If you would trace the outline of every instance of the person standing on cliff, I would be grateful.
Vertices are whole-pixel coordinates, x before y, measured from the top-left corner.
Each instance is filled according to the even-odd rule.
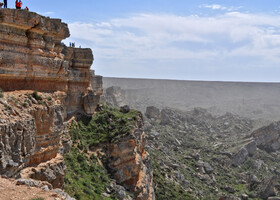
[[[7,0],[4,0],[4,8],[7,8]]]
[[[16,0],[16,9],[21,9],[22,2],[20,1],[22,0]]]

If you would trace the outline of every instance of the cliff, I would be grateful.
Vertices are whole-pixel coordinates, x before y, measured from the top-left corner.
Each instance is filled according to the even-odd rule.
[[[39,15],[33,12],[29,12],[25,10],[1,9],[0,12],[0,86],[4,91],[23,90],[34,90],[44,92],[64,91],[67,95],[66,100],[67,114],[79,110],[83,110],[83,96],[86,95],[91,84],[91,80],[95,76],[90,69],[93,61],[93,57],[91,49],[74,48],[65,46],[61,41],[70,36],[68,26],[59,19],[53,19]],[[99,97],[102,93],[102,85],[93,85],[98,92],[95,102],[91,102],[95,107],[98,102]]]
[[[61,41],[70,36],[69,30],[66,24],[57,19],[52,19],[24,10],[0,9],[0,128],[0,175],[5,177],[23,180],[22,184],[34,186],[45,184],[48,190],[65,187],[67,191],[78,199],[82,199],[77,185],[71,189],[71,179],[83,181],[81,185],[87,185],[85,193],[89,194],[90,184],[92,191],[99,191],[84,199],[88,199],[104,197],[103,193],[109,190],[115,191],[114,195],[122,199],[122,192],[133,193],[133,197],[142,200],[154,199],[152,171],[150,164],[149,156],[145,151],[145,135],[143,131],[143,122],[138,115],[127,120],[132,122],[127,127],[122,118],[118,118],[119,127],[117,139],[108,141],[99,140],[95,143],[96,147],[101,146],[106,147],[104,154],[107,158],[107,162],[102,163],[102,158],[97,157],[98,163],[94,162],[96,152],[92,150],[93,144],[82,151],[80,147],[87,143],[92,142],[91,137],[103,137],[104,132],[100,130],[92,130],[81,144],[82,138],[77,139],[81,130],[76,130],[69,135],[69,124],[80,124],[83,119],[93,119],[98,115],[97,111],[102,112],[102,107],[98,106],[99,100],[103,92],[102,85],[102,77],[96,75],[90,68],[93,62],[93,57],[91,49],[66,47]],[[108,128],[108,121],[99,120],[95,125],[103,129]],[[117,133],[111,128],[105,133],[112,136]],[[85,183],[88,173],[95,175]],[[113,182],[108,183],[109,177],[114,177]],[[71,159],[76,159],[75,164],[71,166]],[[75,165],[81,165],[78,171]],[[123,129],[127,134],[123,136]],[[92,155],[85,153],[92,151]],[[42,182],[34,182],[34,179]],[[71,174],[72,170],[76,171]],[[77,172],[81,171],[82,175]]]
[[[64,161],[58,155],[60,144],[60,137],[65,128],[64,123],[66,116],[66,111],[64,106],[65,98],[65,94],[61,92],[39,94],[31,91],[19,91],[15,92],[6,92],[3,98],[0,99],[0,114],[1,118],[0,127],[0,174],[10,177],[19,177],[23,169],[32,166],[36,166],[40,164],[51,160],[54,163],[61,168],[52,180],[48,181],[55,187],[63,187],[63,181],[57,182],[58,177],[63,180],[64,174]],[[49,165],[45,168],[50,170]],[[28,177],[25,172],[25,177]]]
[[[145,151],[146,137],[143,128],[143,120],[142,115],[139,111],[131,110],[116,109],[105,106],[99,107],[99,111],[94,114],[90,120],[82,120],[77,123],[73,123],[70,129],[70,133],[73,143],[73,147],[68,155],[66,155],[66,164],[69,169],[66,175],[66,191],[79,199],[89,199],[93,196],[101,196],[101,199],[108,197],[127,200],[132,198],[139,200],[155,200],[153,185],[153,173],[149,154]],[[94,189],[95,185],[99,185],[98,189]],[[107,188],[103,193],[102,188]]]

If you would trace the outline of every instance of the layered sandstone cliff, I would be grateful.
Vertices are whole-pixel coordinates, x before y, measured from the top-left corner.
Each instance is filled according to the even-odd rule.
[[[153,177],[149,154],[145,150],[146,141],[146,137],[143,128],[143,120],[141,115],[139,115],[134,127],[133,128],[130,135],[122,138],[117,142],[109,144],[108,150],[109,164],[109,168],[112,170],[115,180],[126,188],[134,193],[137,200],[155,200],[153,185]]]
[[[65,93],[61,92],[52,93],[37,94],[40,100],[34,98],[32,91],[19,91],[15,92],[9,92],[5,93],[4,97],[0,99],[0,114],[1,118],[0,123],[0,174],[10,177],[19,177],[23,169],[32,166],[36,166],[40,164],[51,160],[55,161],[56,166],[61,166],[62,169],[55,179],[59,177],[63,179],[64,168],[63,159],[59,159],[58,155],[60,143],[60,137],[64,129],[64,123],[66,115],[66,111],[63,105],[65,101]],[[53,179],[54,187],[62,187],[64,183],[56,183]]]
[[[22,177],[48,181],[55,187],[63,187],[63,181],[65,168],[64,161],[59,152],[62,147],[61,135],[65,132],[64,124],[68,116],[79,112],[92,115],[102,93],[102,77],[96,76],[90,69],[93,62],[93,57],[91,49],[66,47],[61,41],[70,36],[69,30],[66,24],[59,19],[51,19],[26,10],[0,9],[0,88],[5,91],[4,97],[0,99],[0,174],[9,177]],[[32,92],[38,91],[43,93]]]
[[[67,133],[67,121],[72,115],[80,114],[90,117],[96,112],[96,107],[103,92],[102,87],[102,77],[95,75],[94,71],[90,70],[93,60],[92,49],[66,47],[61,41],[70,35],[67,25],[58,19],[52,19],[24,10],[0,9],[0,86],[5,92],[0,91],[0,175],[11,178],[35,179],[48,183],[53,188],[63,188],[66,167],[63,155],[70,151],[72,142]],[[124,136],[109,144],[107,154],[110,159],[108,165],[117,183],[122,185],[128,190],[134,194],[137,199],[142,200],[154,199],[152,171],[149,156],[145,151],[145,135],[143,131],[143,122],[140,115],[136,125],[132,127],[130,136]]]
[[[66,103],[68,113],[70,113],[83,108],[83,96],[87,95],[91,82],[95,75],[91,72],[90,68],[93,61],[93,57],[91,49],[74,48],[65,46],[61,41],[70,36],[69,30],[67,24],[62,23],[60,19],[53,19],[36,14],[38,13],[29,12],[25,10],[1,9],[0,12],[0,87],[6,91],[19,90],[35,90],[45,92],[63,91],[67,94]],[[95,99],[99,100],[99,95],[102,94],[102,85],[93,85],[98,93]],[[95,106],[98,102],[92,102]]]

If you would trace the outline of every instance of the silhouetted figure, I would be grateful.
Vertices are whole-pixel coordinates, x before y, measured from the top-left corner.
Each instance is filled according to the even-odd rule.
[[[4,8],[7,8],[7,0],[4,0]]]
[[[29,11],[29,8],[26,6],[25,10]]]

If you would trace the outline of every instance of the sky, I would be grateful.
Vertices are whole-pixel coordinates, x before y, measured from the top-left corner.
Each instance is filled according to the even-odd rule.
[[[28,6],[30,10],[54,18],[60,18],[69,25],[71,36],[64,43],[75,42],[76,46],[88,47],[92,49],[95,59],[92,69],[98,74],[107,77],[151,78],[166,79],[193,80],[228,81],[275,82],[280,82],[280,0],[274,0],[162,0],[50,0],[46,1],[30,0],[23,0],[23,7]],[[8,6],[15,4],[8,0]]]

